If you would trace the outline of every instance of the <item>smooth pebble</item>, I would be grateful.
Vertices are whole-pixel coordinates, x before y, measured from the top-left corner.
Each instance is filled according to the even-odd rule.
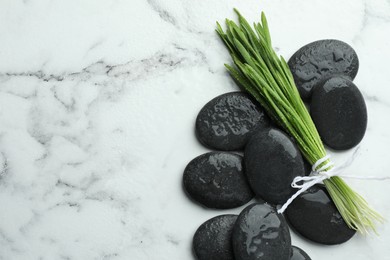
[[[234,257],[231,240],[234,224],[237,218],[237,215],[221,215],[206,221],[199,227],[195,233],[193,240],[193,247],[194,253],[198,260],[234,260]]]
[[[196,122],[196,134],[201,143],[209,147],[219,150],[227,151],[236,150],[242,150],[250,136],[258,129],[268,127],[270,123],[268,117],[260,106],[248,95],[242,92],[231,92],[219,96],[211,100],[202,108],[197,117]]]
[[[234,254],[236,260],[253,260],[257,259],[270,260],[290,260],[291,240],[288,226],[282,214],[278,214],[273,207],[265,203],[256,203],[248,206],[242,211],[238,217],[234,226],[232,238]]]
[[[242,160],[241,156],[233,153],[225,152],[210,152],[201,155],[192,160],[187,166],[184,171],[183,178],[183,184],[185,189],[191,198],[207,207],[221,209],[234,208],[243,205],[252,199],[254,195],[248,183],[243,171]]]
[[[341,77],[333,77],[316,86],[313,92],[310,108],[310,113],[323,142],[328,146],[336,150],[342,150],[349,149],[357,145],[363,138],[365,134],[367,126],[367,111],[364,99],[358,88],[348,79]]]
[[[310,240],[319,243],[329,245],[339,244],[347,241],[357,232],[349,228],[343,219],[329,195],[324,185],[315,185],[297,197],[289,206],[286,211],[286,217],[293,228],[300,234]]]
[[[269,128],[258,132],[249,140],[244,152],[244,159],[245,171],[250,185],[255,194],[259,196],[266,201],[273,204],[281,204],[286,202],[287,200],[296,190],[291,187],[292,182],[295,177],[305,175],[305,169],[303,159],[300,152],[297,147],[284,132],[274,128]]]

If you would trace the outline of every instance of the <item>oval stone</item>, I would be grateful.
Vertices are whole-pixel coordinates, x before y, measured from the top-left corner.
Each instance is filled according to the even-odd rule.
[[[295,246],[292,246],[291,251],[291,255],[290,260],[311,260],[311,259],[307,253],[300,248]]]
[[[341,77],[333,77],[316,86],[313,92],[310,110],[311,115],[314,122],[323,142],[331,148],[338,150],[343,150],[351,148],[357,145],[363,139],[367,125],[367,112],[364,98],[356,86],[348,79]]]
[[[329,77],[336,75],[344,75],[353,80],[358,72],[359,64],[358,56],[352,47],[346,43],[338,40],[321,40],[310,43],[301,48],[289,59],[288,63],[294,78],[294,80],[303,100],[311,98],[312,88],[321,81]]]
[[[249,140],[244,153],[244,160],[245,170],[250,186],[255,193],[266,201],[273,204],[281,204],[285,202],[297,191],[290,186],[295,177],[305,175],[305,171],[303,159],[297,147],[286,134],[279,130],[274,128],[270,128],[257,133]]]
[[[237,215],[220,215],[206,221],[199,227],[195,233],[193,240],[193,247],[194,253],[198,260],[234,260],[234,257],[231,240],[234,224],[237,218]]]
[[[210,152],[199,156],[192,160],[187,166],[184,171],[183,178],[183,184],[185,189],[191,198],[205,206],[211,208],[223,209],[234,208],[243,205],[252,199],[254,195],[250,188],[243,171],[242,162],[242,157],[239,155],[227,152]]]
[[[357,232],[349,228],[343,219],[329,195],[324,185],[315,185],[297,197],[289,206],[286,211],[287,218],[292,227],[300,234],[310,240],[319,243],[328,245],[339,244],[347,241]]]
[[[231,92],[219,96],[213,99],[204,106],[199,113],[196,120],[196,134],[201,143],[212,148],[225,151],[243,149],[248,139],[255,130],[269,126],[269,119],[261,107],[246,94],[242,92]]]
[[[256,259],[273,260],[290,260],[291,239],[288,226],[282,214],[278,214],[273,207],[265,203],[256,203],[250,205],[243,210],[238,217],[234,226],[232,238],[234,254],[236,260],[252,260]]]

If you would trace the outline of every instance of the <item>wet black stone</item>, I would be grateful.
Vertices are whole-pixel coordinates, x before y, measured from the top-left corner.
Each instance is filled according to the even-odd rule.
[[[304,167],[305,174],[306,176],[310,175],[310,174],[312,170],[312,166],[303,156],[302,159],[303,157]]]
[[[357,145],[362,139],[365,133],[367,125],[367,112],[365,102],[362,95],[356,86],[348,79],[341,77],[333,77],[316,86],[313,92],[310,110],[311,116],[324,143],[331,148],[338,150],[343,150],[351,148]]]
[[[301,235],[315,242],[328,245],[339,244],[345,242],[351,238],[356,232],[348,227],[330,197],[324,185],[315,185],[308,190],[297,197],[289,206],[286,211],[286,216],[293,228]]]
[[[274,260],[290,260],[291,239],[288,226],[282,214],[278,214],[273,207],[265,203],[256,203],[248,206],[241,212],[234,226],[232,238],[234,254],[236,260],[251,260],[255,259]]]
[[[193,241],[193,246],[194,252],[198,260],[234,260],[234,257],[231,240],[232,232],[237,215],[221,215],[208,220],[201,225],[197,230],[194,236]]]
[[[196,134],[201,143],[212,148],[225,151],[243,149],[249,137],[255,130],[269,126],[269,119],[266,115],[261,107],[246,94],[242,92],[231,92],[219,96],[213,99],[204,106],[199,113],[196,120]]]
[[[306,176],[310,175],[310,174],[312,170],[312,166],[303,155],[302,153],[301,155],[303,160],[304,166],[304,171]],[[293,137],[289,136],[290,140],[297,146],[296,140]],[[273,125],[270,127],[278,128],[278,126],[277,125]]]
[[[291,251],[291,256],[290,260],[311,260],[311,259],[307,253],[300,248],[295,246],[292,246]]]
[[[252,199],[254,195],[250,188],[243,171],[242,162],[242,157],[236,154],[225,152],[210,152],[199,156],[192,160],[187,166],[184,171],[183,178],[184,187],[191,198],[207,207],[221,209],[234,208],[243,205]]]
[[[290,59],[288,63],[299,91],[302,98],[306,100],[310,98],[313,87],[321,81],[331,76],[338,75],[344,75],[353,80],[358,72],[359,64],[358,56],[357,55],[353,48],[346,43],[338,40],[319,40],[306,45],[299,49]]]
[[[304,163],[301,154],[297,147],[286,134],[279,130],[273,128],[269,128],[258,132],[249,140],[244,153],[244,158],[245,170],[250,186],[255,193],[266,201],[273,204],[281,204],[286,202],[287,200],[296,190],[291,187],[291,183],[295,177],[305,175]]]

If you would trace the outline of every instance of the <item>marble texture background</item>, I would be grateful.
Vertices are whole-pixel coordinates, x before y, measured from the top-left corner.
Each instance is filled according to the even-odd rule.
[[[287,59],[300,47],[314,40],[332,38],[343,40],[354,47],[360,57],[360,69],[355,81],[366,99],[369,115],[368,131],[358,149],[335,154],[335,160],[340,163],[352,157],[354,162],[347,169],[353,175],[389,176],[388,166],[390,139],[390,94],[389,81],[390,39],[390,1],[380,0],[294,0],[202,1],[180,0],[116,0],[108,1],[0,0],[0,259],[8,260],[17,259],[105,259],[193,259],[191,248],[192,235],[200,224],[218,214],[239,213],[240,209],[220,211],[205,209],[192,203],[184,194],[181,185],[182,170],[191,159],[207,150],[198,143],[194,135],[194,121],[198,111],[210,99],[220,94],[237,89],[222,65],[231,60],[214,31],[216,22],[235,17],[231,8],[236,7],[251,21],[258,21],[261,10],[267,13],[275,48]],[[337,259],[390,259],[390,223],[378,226],[379,236],[356,236],[347,243],[337,246],[322,246],[310,243],[293,234],[293,243],[305,249],[314,260]],[[384,216],[390,220],[389,194],[390,181],[371,181],[347,180]]]

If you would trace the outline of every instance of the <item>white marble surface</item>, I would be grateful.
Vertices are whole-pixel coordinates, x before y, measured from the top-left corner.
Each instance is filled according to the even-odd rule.
[[[275,46],[286,58],[303,45],[318,39],[334,38],[349,42],[356,50],[360,59],[360,70],[355,81],[365,96],[369,113],[368,130],[348,171],[354,174],[383,176],[389,174],[388,165],[390,138],[390,88],[389,84],[390,36],[390,1],[380,0],[306,0],[228,1],[154,0],[108,1],[0,0],[0,259],[84,259],[193,259],[191,252],[192,235],[198,226],[210,217],[225,213],[238,213],[240,209],[221,211],[205,209],[193,204],[184,194],[181,187],[182,170],[190,159],[208,150],[197,143],[194,133],[194,120],[200,108],[215,95],[238,89],[223,68],[223,62],[230,62],[230,58],[214,32],[215,21],[235,17],[231,9],[236,6],[249,20],[257,21],[261,10],[265,11],[268,17]],[[314,260],[369,259],[390,259],[390,222],[378,227],[379,236],[357,236],[341,246],[320,246],[305,241],[293,234],[293,243],[305,249]],[[390,220],[389,194],[390,182],[349,180],[352,184],[374,207]],[[352,155],[353,150],[335,155],[338,162],[342,162]]]

